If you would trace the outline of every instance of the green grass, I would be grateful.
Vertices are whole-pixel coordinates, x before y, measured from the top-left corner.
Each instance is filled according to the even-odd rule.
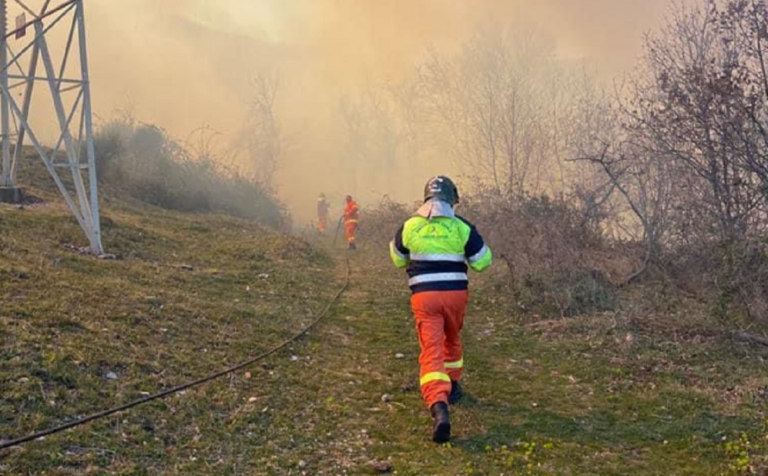
[[[398,475],[513,475],[517,474],[684,475],[757,474],[766,470],[767,351],[694,332],[713,324],[685,306],[661,315],[625,296],[621,313],[533,323],[531,316],[517,314],[498,293],[503,268],[475,280],[465,329],[466,399],[452,410],[454,442],[438,446],[429,441],[430,418],[416,387],[418,348],[403,274],[387,264],[386,250],[368,250],[364,244],[352,258],[352,286],[320,326],[295,345],[250,369],[179,395],[0,454],[0,474],[239,475],[306,475],[372,474],[372,461],[390,460]],[[299,239],[282,236],[245,221],[215,216],[184,215],[107,201],[104,245],[121,259],[102,261],[66,250],[65,244],[84,244],[79,229],[63,208],[48,204],[22,210],[0,205],[0,439],[19,436],[207,374],[267,349],[309,322],[344,281],[344,254],[321,243],[311,246]],[[117,373],[118,380],[105,379],[107,372]]]

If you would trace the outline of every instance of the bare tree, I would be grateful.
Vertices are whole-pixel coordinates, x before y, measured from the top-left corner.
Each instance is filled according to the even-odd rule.
[[[645,255],[642,267],[626,278],[625,283],[630,283],[642,275],[650,265],[659,265],[662,241],[669,230],[670,209],[674,175],[670,171],[668,162],[644,154],[640,151],[633,150],[630,144],[620,144],[614,147],[606,143],[598,153],[581,157],[576,160],[585,160],[597,165],[607,178],[610,185],[602,200],[606,201],[612,193],[618,192],[641,227],[642,234],[639,238],[645,245]],[[624,229],[630,234],[630,230]]]
[[[247,104],[248,108],[245,123],[239,138],[239,145],[247,154],[250,164],[257,178],[263,185],[272,190],[275,188],[274,177],[280,165],[280,161],[284,146],[284,140],[279,119],[276,110],[276,103],[279,87],[279,81],[277,76],[269,78],[263,75],[257,75],[252,81],[252,93]]]
[[[594,165],[596,170],[603,178],[601,187],[599,180],[592,186],[589,205],[601,209],[613,201],[616,194],[625,206],[612,216],[614,225],[620,227],[624,236],[642,242],[645,247],[645,255],[641,267],[625,279],[627,284],[642,275],[650,265],[660,265],[662,243],[669,233],[674,183],[679,174],[673,169],[674,163],[651,152],[635,134],[625,116],[626,112],[612,105],[606,97],[594,95],[583,98],[579,119],[584,126],[577,139],[577,153],[575,161],[585,161]],[[622,219],[627,213],[634,219],[629,226],[625,226]],[[634,232],[639,227],[639,233]]]
[[[730,0],[720,8],[712,6],[715,27],[719,40],[718,46],[725,61],[718,65],[711,82],[716,82],[724,101],[733,107],[728,109],[729,117],[722,122],[723,133],[729,135],[728,151],[759,183],[763,197],[768,197],[768,75],[766,63],[768,36],[768,9],[765,0]]]
[[[356,189],[358,181],[358,170],[364,169],[364,164],[365,158],[369,155],[366,118],[361,110],[348,98],[342,98],[339,105],[339,109],[341,118],[341,122],[346,133],[346,141],[342,152],[343,166],[346,183],[350,184],[348,190],[356,195]]]
[[[735,42],[724,41],[720,34],[717,8],[712,1],[704,7],[680,7],[660,33],[647,39],[646,66],[649,80],[635,82],[632,101],[625,109],[632,132],[648,151],[662,160],[671,160],[684,166],[701,180],[700,185],[693,181],[695,195],[690,195],[687,205],[700,211],[702,217],[711,217],[717,240],[738,240],[748,235],[748,225],[763,200],[754,184],[756,176],[733,149],[738,130],[744,130],[746,116],[737,69],[740,52]]]
[[[413,167],[413,160],[418,151],[419,136],[420,132],[417,107],[418,93],[413,82],[404,82],[395,85],[384,83],[369,83],[358,90],[355,96],[342,99],[340,105],[341,122],[346,133],[346,140],[343,152],[345,166],[352,182],[357,183],[357,170],[365,170],[368,175],[365,182],[371,185],[373,191],[380,195],[395,193],[405,182],[397,172],[398,168]]]
[[[496,28],[488,28],[480,32],[455,57],[445,57],[433,51],[418,71],[426,109],[422,115],[433,126],[431,134],[437,144],[465,166],[477,183],[490,187],[498,193],[511,197],[519,197],[529,194],[564,192],[567,187],[566,160],[575,125],[573,120],[582,83],[578,68],[557,58],[551,45],[536,33]]]
[[[603,133],[583,136],[579,157],[597,166],[637,220],[646,246],[646,264],[657,262],[663,248],[674,253],[681,262],[689,256],[698,261],[716,251],[716,255],[697,265],[720,290],[721,302],[729,302],[737,295],[747,303],[749,296],[762,295],[752,283],[760,281],[753,273],[756,253],[755,239],[765,232],[767,223],[768,161],[768,77],[766,73],[764,44],[768,39],[768,11],[764,0],[710,0],[704,5],[677,5],[663,28],[646,38],[646,57],[626,89],[617,93],[612,110],[601,115],[610,119],[597,128]]]

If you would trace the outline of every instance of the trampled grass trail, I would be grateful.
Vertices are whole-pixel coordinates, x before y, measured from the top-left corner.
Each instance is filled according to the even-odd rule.
[[[248,371],[0,455],[0,474],[332,475],[373,473],[389,465],[399,475],[505,475],[524,474],[703,475],[744,474],[765,466],[765,404],[768,394],[767,351],[696,331],[689,315],[643,315],[629,306],[620,313],[565,319],[525,315],[508,304],[502,266],[472,281],[472,301],[465,325],[466,400],[452,409],[454,442],[439,446],[429,441],[430,418],[417,389],[417,345],[404,276],[388,264],[385,248],[362,245],[351,257],[352,287],[318,328],[292,347]],[[0,264],[0,439],[19,436],[222,368],[268,348],[308,322],[343,281],[346,252],[277,235],[243,221],[120,208],[110,211],[105,240],[121,259],[107,262],[76,254],[62,246],[77,239],[77,229],[63,210],[44,208],[22,211],[0,208],[0,237],[4,258]]]
[[[354,258],[353,288],[335,319],[322,329],[331,344],[323,360],[334,362],[327,371],[339,378],[339,391],[329,397],[349,435],[366,435],[369,440],[359,458],[389,459],[398,473],[416,475],[499,474],[734,474],[764,464],[765,449],[760,448],[766,441],[764,406],[768,381],[763,362],[766,351],[691,334],[667,321],[663,328],[655,328],[651,316],[646,320],[620,313],[570,319],[541,320],[514,314],[500,293],[504,270],[497,268],[491,276],[476,277],[465,327],[465,401],[453,408],[454,442],[439,447],[429,441],[430,418],[421,401],[416,383],[418,350],[403,273],[390,269],[384,252],[367,249]],[[390,403],[378,402],[384,392],[393,395]],[[741,451],[749,456],[739,462]]]

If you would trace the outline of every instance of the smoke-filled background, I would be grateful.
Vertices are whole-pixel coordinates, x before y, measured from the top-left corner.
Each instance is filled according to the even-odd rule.
[[[184,139],[204,125],[219,133],[214,141],[221,150],[242,149],[248,138],[254,99],[263,89],[274,93],[274,116],[279,124],[280,143],[274,179],[276,190],[299,221],[312,219],[315,196],[323,190],[338,203],[346,191],[359,195],[363,202],[388,194],[402,200],[416,199],[427,175],[443,171],[462,174],[468,165],[436,147],[410,152],[402,146],[386,170],[364,153],[350,154],[350,126],[356,122],[355,116],[378,92],[410,80],[417,74],[417,67],[433,55],[449,59],[479,32],[491,29],[532,32],[540,42],[550,44],[555,55],[567,61],[580,62],[596,80],[608,85],[630,71],[641,52],[643,34],[664,16],[666,0],[546,0],[538,1],[486,0],[458,2],[442,0],[398,1],[312,0],[231,0],[223,1],[181,0],[125,0],[92,0],[86,3],[95,112],[103,120],[126,111],[141,121],[161,126],[176,138]],[[244,168],[257,166],[246,154],[229,154],[229,160]]]

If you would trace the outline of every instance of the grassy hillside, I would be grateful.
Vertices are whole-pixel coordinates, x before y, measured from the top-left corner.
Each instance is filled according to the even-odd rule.
[[[248,222],[215,216],[184,216],[147,208],[107,209],[104,222],[104,245],[121,259],[102,261],[70,251],[71,247],[85,244],[78,226],[61,206],[44,204],[22,210],[0,205],[0,390],[0,437],[6,438],[35,430],[209,373],[271,347],[305,324],[335,290],[332,261],[300,241],[280,236]],[[266,395],[265,380],[280,382],[255,370],[255,379],[246,382],[242,376],[199,391],[204,398],[193,397],[196,392],[139,410],[131,424],[118,418],[17,450],[0,460],[0,474],[73,474],[107,465],[115,473],[156,466],[174,469],[179,464],[166,458],[175,446],[197,439],[197,427],[219,419],[221,407],[236,408],[254,394]],[[131,452],[154,440],[154,434],[165,442],[135,460]],[[254,429],[264,424],[257,411]],[[218,430],[227,434],[227,424]]]
[[[690,305],[668,305],[662,296],[649,303],[626,295],[622,312],[564,320],[517,314],[503,298],[503,266],[475,281],[466,329],[466,400],[453,410],[455,441],[439,447],[429,441],[430,418],[421,401],[416,383],[418,350],[403,275],[388,265],[385,250],[369,250],[363,242],[361,252],[352,256],[352,287],[319,328],[298,344],[245,372],[0,455],[0,474],[243,475],[307,475],[372,474],[374,462],[388,461],[400,475],[627,474],[747,474],[766,470],[765,404],[768,397],[767,350],[726,339]],[[245,221],[214,216],[183,215],[107,201],[105,216],[105,247],[120,259],[106,262],[72,252],[69,245],[83,244],[78,227],[62,207],[49,203],[21,209],[0,205],[0,438],[15,437],[209,373],[268,348],[308,322],[343,282],[343,252],[276,234]]]

